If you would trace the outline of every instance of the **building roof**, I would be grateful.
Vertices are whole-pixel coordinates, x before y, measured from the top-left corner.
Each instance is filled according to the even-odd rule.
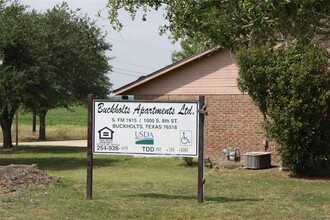
[[[203,57],[207,56],[220,49],[220,47],[214,47],[210,49],[200,53],[198,53],[189,57],[167,66],[154,72],[150,74],[145,76],[141,76],[139,79],[121,87],[113,91],[117,95],[122,95],[126,94],[126,92],[132,89],[158,77],[162,76],[173,70],[188,64]]]

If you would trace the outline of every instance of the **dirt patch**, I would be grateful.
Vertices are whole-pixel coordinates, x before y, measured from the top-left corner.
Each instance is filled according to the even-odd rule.
[[[50,184],[59,182],[59,178],[57,177],[50,176],[43,171],[37,168],[37,165],[27,165],[21,164],[23,165],[16,165],[0,166],[0,194],[2,194],[13,191],[23,186],[27,186],[31,185],[38,186],[42,186]]]

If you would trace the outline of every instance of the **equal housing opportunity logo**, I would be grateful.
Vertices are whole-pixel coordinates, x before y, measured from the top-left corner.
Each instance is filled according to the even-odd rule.
[[[135,144],[140,145],[154,145],[154,137],[152,132],[144,131],[135,131]]]
[[[103,128],[98,131],[99,135],[99,138],[102,139],[111,139],[112,141],[113,137],[114,131],[107,127],[105,127]]]

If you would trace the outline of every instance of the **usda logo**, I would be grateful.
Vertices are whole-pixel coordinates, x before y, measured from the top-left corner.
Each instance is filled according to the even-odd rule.
[[[140,145],[154,145],[154,137],[152,132],[142,131],[136,131],[135,134],[135,144]]]

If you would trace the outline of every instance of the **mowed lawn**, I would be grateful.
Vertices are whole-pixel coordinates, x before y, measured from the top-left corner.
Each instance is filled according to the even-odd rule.
[[[205,201],[202,205],[197,202],[197,167],[186,167],[182,159],[172,158],[138,158],[123,156],[94,155],[94,161],[93,200],[86,200],[86,149],[70,147],[27,147],[21,146],[13,150],[0,150],[0,165],[17,164],[35,164],[50,175],[61,177],[61,183],[45,187],[37,187],[31,186],[6,194],[0,195],[0,219],[135,219],[297,219],[330,219],[330,179],[311,179],[289,178],[288,173],[284,173],[275,168],[262,170],[228,169],[222,168],[210,170],[206,168]]]
[[[206,169],[205,200],[203,204],[197,204],[197,167],[186,167],[182,159],[174,158],[136,158],[128,156],[118,156],[94,155],[93,200],[86,200],[86,167],[87,161],[85,148],[66,147],[50,147],[25,146],[21,145],[17,148],[6,150],[0,149],[0,166],[12,164],[37,164],[40,169],[53,176],[61,177],[60,183],[44,187],[28,186],[21,189],[13,189],[9,194],[0,194],[0,219],[6,219],[102,219],[330,219],[330,179],[312,179],[290,178],[288,173],[283,173],[276,168],[263,170],[227,169],[221,167],[217,169]],[[87,121],[87,110],[83,107],[73,107],[71,112],[64,109],[51,110],[47,116],[47,139],[52,140],[79,139],[86,139]],[[37,140],[37,133],[32,133],[32,114],[19,114],[19,137],[21,141]]]

